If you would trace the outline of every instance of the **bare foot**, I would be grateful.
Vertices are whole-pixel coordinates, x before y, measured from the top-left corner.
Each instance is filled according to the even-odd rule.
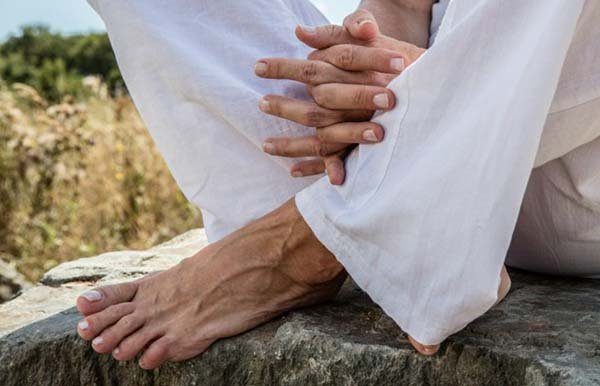
[[[77,308],[86,317],[78,325],[78,333],[83,339],[92,340],[93,349],[100,353],[110,353],[118,360],[130,360],[143,351],[139,364],[143,369],[154,369],[166,361],[182,361],[198,355],[206,350],[216,340],[242,333],[291,309],[323,302],[335,296],[346,277],[344,269],[331,254],[320,244],[295,208],[291,200],[281,208],[224,239],[207,247],[194,256],[168,270],[128,283],[101,287],[84,294],[77,299]]]
[[[505,266],[503,266],[501,272],[501,281],[498,290],[498,299],[495,304],[499,303],[505,298],[509,291],[511,286],[511,280]],[[407,336],[409,341],[418,352],[424,355],[430,356],[436,354],[439,349],[439,345],[424,345],[414,340],[411,336]]]

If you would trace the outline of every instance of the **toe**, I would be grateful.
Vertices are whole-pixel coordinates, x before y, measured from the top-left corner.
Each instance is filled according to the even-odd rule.
[[[152,343],[144,353],[140,359],[139,363],[140,367],[146,370],[152,370],[157,368],[169,359],[169,354],[172,342],[172,340],[166,336],[165,336]]]
[[[510,277],[506,268],[506,266],[503,266],[501,273],[501,278],[499,287],[497,300],[495,304],[499,303],[506,297],[510,290],[511,286],[511,281]]]
[[[95,351],[103,354],[112,352],[123,339],[133,333],[144,324],[144,318],[135,314],[130,314],[121,318],[113,325],[104,330],[103,332],[92,341],[92,345]]]
[[[77,308],[80,313],[84,315],[88,315],[99,312],[112,305],[130,301],[135,296],[138,286],[137,281],[101,287],[86,292],[77,298]]]
[[[159,336],[159,334],[150,328],[141,328],[141,329],[130,335],[124,339],[119,343],[118,347],[113,350],[113,357],[118,360],[125,361],[135,358],[148,344]]]
[[[437,353],[439,349],[439,345],[424,345],[420,343],[415,340],[410,336],[408,336],[408,339],[411,344],[420,354],[424,355],[429,356],[433,355]]]
[[[136,309],[133,303],[121,303],[109,307],[100,312],[88,316],[79,322],[77,328],[79,335],[86,340],[90,340],[96,337],[104,331],[108,327],[118,322],[122,318],[132,313]]]

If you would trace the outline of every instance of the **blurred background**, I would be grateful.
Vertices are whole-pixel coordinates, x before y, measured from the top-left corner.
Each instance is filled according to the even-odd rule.
[[[0,0],[0,287],[4,270],[9,268],[35,283],[45,271],[64,261],[112,250],[147,248],[192,228],[203,226],[199,210],[189,203],[178,189],[150,138],[129,97],[117,66],[102,22],[84,0]],[[333,21],[339,24],[358,5],[358,0],[314,0],[315,5]]]

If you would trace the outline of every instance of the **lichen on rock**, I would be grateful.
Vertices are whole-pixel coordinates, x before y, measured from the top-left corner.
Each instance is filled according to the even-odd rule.
[[[369,298],[350,281],[345,284],[339,296],[331,303],[292,312],[252,331],[214,344],[204,355],[182,363],[169,364],[152,372],[142,371],[135,362],[119,363],[107,355],[97,355],[88,344],[77,337],[75,326],[81,318],[73,307],[77,295],[93,286],[129,280],[151,272],[168,268],[207,245],[203,231],[195,230],[147,251],[115,252],[62,264],[46,274],[41,283],[25,291],[18,297],[0,306],[0,386],[43,385],[315,385],[600,385],[600,281],[551,278],[513,272],[513,289],[506,300],[443,344],[439,354],[430,358],[417,355],[411,348],[404,334]]]

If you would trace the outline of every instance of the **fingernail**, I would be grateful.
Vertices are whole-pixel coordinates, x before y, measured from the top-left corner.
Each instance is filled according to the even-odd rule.
[[[371,23],[371,24],[373,23],[372,20],[370,20],[366,19],[368,20],[363,20],[358,23],[359,28],[360,27],[367,24]]]
[[[255,65],[255,74],[259,76],[263,76],[266,75],[268,66],[267,65],[265,62],[257,62]]]
[[[78,323],[78,328],[83,331],[88,330],[89,326],[89,323],[85,320],[83,320]]]
[[[375,134],[373,130],[369,129],[369,130],[364,131],[362,135],[363,139],[370,142],[378,142],[378,139]]]
[[[292,176],[296,178],[303,177],[303,173],[299,171],[294,171],[293,173],[292,171]]]
[[[317,31],[315,27],[303,25],[300,25],[300,28],[307,34],[315,34]]]
[[[104,341],[102,337],[100,336],[93,339],[92,343],[95,347],[96,346],[102,345],[102,344]]]
[[[270,108],[270,103],[266,99],[262,98],[259,103],[259,109],[263,112],[269,112]]]
[[[102,299],[102,295],[99,291],[93,290],[91,290],[86,292],[81,295],[83,297],[87,300],[91,302],[95,302],[100,300]]]
[[[374,96],[373,101],[374,104],[378,107],[382,109],[386,109],[389,108],[389,99],[387,94],[385,93],[381,93],[383,94],[378,94]]]
[[[390,65],[391,69],[397,72],[402,72],[405,68],[404,59],[402,58],[393,58],[392,60],[391,58]]]
[[[274,152],[275,148],[273,144],[269,142],[264,142],[262,148],[263,146],[263,151],[267,153],[271,153]]]

